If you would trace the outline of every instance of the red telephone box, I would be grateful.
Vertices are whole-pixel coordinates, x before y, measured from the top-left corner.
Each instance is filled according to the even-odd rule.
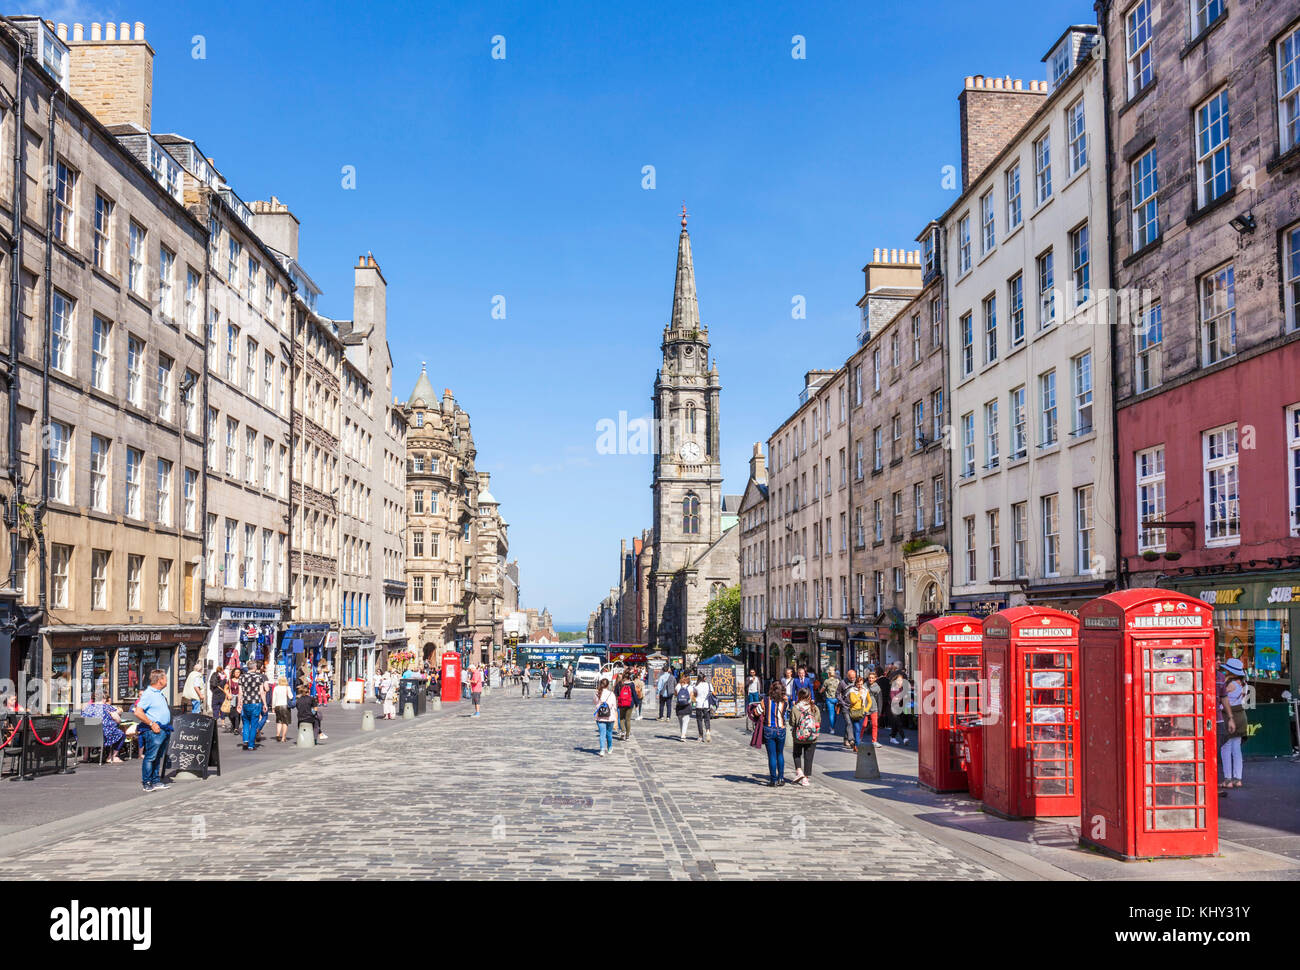
[[[983,667],[986,686],[983,735],[984,779],[983,801],[987,810],[1004,817],[1078,817],[1080,809],[1079,736],[1078,619],[1062,611],[1044,607],[1026,606],[1007,609],[986,618],[983,625]]]
[[[968,789],[967,775],[962,765],[964,743],[957,724],[958,715],[979,715],[979,680],[981,673],[981,619],[969,616],[947,616],[928,621],[920,626],[918,632],[919,699],[918,740],[919,783],[937,792],[963,791]]]
[[[1215,732],[1215,638],[1212,607],[1199,599],[1168,590],[1145,588],[1115,592],[1090,602],[1080,612],[1080,638],[1083,732],[1081,841],[1123,858],[1211,855],[1217,853],[1217,818]]]
[[[443,702],[461,700],[462,692],[461,656],[455,652],[447,652],[442,655],[441,662],[441,698]]]

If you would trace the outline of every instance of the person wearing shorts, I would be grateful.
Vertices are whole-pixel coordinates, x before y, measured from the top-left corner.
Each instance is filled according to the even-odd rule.
[[[276,720],[276,741],[281,743],[285,741],[292,722],[290,709],[291,693],[286,676],[280,676],[272,692],[272,703]]]
[[[480,707],[483,686],[483,670],[477,665],[471,665],[470,672],[470,694],[474,710],[473,717],[481,716]]]

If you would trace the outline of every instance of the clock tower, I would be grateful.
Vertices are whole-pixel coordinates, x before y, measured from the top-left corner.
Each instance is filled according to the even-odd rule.
[[[702,623],[702,608],[691,589],[700,558],[722,537],[722,480],[719,439],[719,376],[710,355],[708,331],[700,322],[687,214],[683,205],[671,320],[661,336],[662,363],[654,383],[655,450],[653,464],[653,542],[650,579],[649,640],[657,650],[681,654]],[[699,602],[707,602],[707,589]]]

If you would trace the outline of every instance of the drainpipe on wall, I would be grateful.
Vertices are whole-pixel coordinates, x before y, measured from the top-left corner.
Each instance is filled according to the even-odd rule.
[[[1120,322],[1111,319],[1109,329],[1111,368],[1110,392],[1111,396],[1110,416],[1112,439],[1112,490],[1114,503],[1115,589],[1126,588],[1126,563],[1122,548],[1122,518],[1120,512],[1120,450],[1118,408],[1118,358]],[[1106,165],[1106,197],[1108,253],[1108,286],[1111,292],[1111,307],[1125,306],[1126,301],[1114,299],[1116,279],[1115,217],[1112,181],[1109,174],[1114,162],[1113,149],[1111,77],[1104,55],[1100,67],[1103,79],[1104,130]],[[1103,53],[1109,53],[1110,47],[1106,27],[1110,0],[1098,0],[1095,6]]]
[[[47,139],[46,194],[46,220],[44,237],[45,311],[45,331],[43,337],[41,445],[45,451],[48,445],[47,433],[49,426],[49,384],[51,360],[50,338],[52,331],[52,266],[54,195],[55,188],[52,176],[56,165],[55,142],[57,91],[52,91],[49,103],[49,119]],[[49,580],[47,547],[45,539],[44,522],[49,500],[49,463],[47,453],[40,456],[41,476],[41,499],[35,517],[35,528],[38,544],[40,568],[40,608],[43,621],[48,615],[48,588]],[[31,665],[33,672],[40,677],[43,667],[40,636],[33,638]]]
[[[23,497],[23,486],[19,457],[19,384],[18,345],[21,315],[21,269],[23,257],[23,231],[22,218],[25,206],[25,180],[24,152],[25,106],[23,84],[29,41],[25,33],[19,32],[16,40],[19,47],[16,77],[14,149],[12,172],[14,181],[10,257],[10,310],[8,351],[6,356],[8,405],[8,455],[7,470],[13,489],[11,504],[6,511],[5,520],[10,532],[10,564],[8,586],[16,589],[20,540],[20,509]]]

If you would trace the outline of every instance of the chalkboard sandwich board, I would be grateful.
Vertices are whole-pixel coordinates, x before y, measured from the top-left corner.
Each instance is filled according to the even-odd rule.
[[[173,720],[173,730],[168,750],[168,757],[177,774],[183,771],[193,773],[206,780],[210,772],[221,774],[215,718],[201,714],[177,714]]]

